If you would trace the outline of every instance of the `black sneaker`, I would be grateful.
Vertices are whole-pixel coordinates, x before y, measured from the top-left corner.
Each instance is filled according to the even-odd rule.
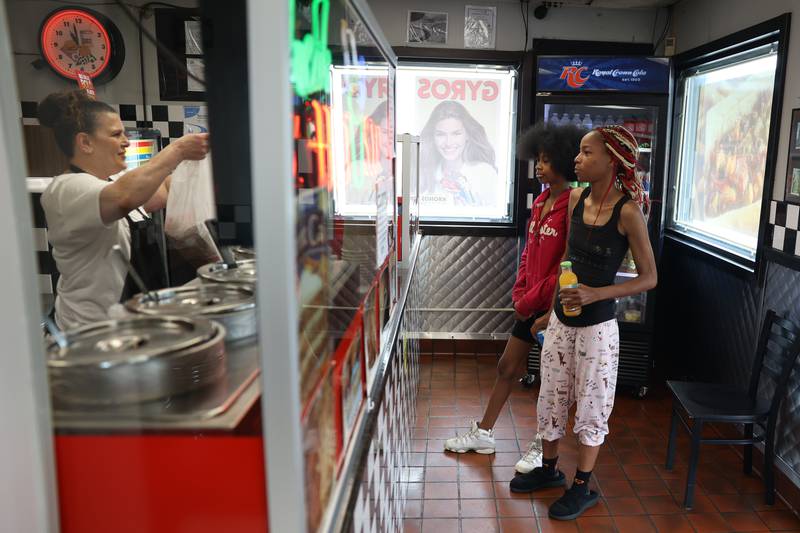
[[[554,487],[559,487],[565,485],[565,475],[558,469],[555,474],[549,474],[544,467],[538,467],[528,473],[524,474],[517,474],[510,482],[510,491],[517,493],[526,493],[545,488]]]
[[[549,517],[558,520],[573,520],[577,518],[586,510],[597,504],[599,497],[596,491],[586,491],[586,489],[580,486],[574,485],[564,493],[564,495],[552,504],[549,509]]]

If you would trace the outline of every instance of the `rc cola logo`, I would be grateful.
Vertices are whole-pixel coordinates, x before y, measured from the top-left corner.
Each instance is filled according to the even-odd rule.
[[[588,81],[589,77],[588,75],[583,75],[589,68],[582,66],[582,61],[571,61],[571,66],[562,66],[562,72],[559,79],[564,79],[569,86],[576,89],[581,87]]]

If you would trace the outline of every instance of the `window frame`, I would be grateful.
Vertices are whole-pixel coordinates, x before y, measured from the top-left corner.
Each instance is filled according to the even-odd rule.
[[[755,275],[762,269],[765,244],[767,238],[769,206],[773,196],[787,61],[790,14],[787,13],[675,56],[674,63],[675,90],[672,99],[672,127],[668,193],[666,197],[665,234],[671,238],[703,252],[714,259],[734,266],[739,270]],[[726,59],[735,57],[773,43],[777,43],[777,55],[770,120],[759,223],[754,260],[744,257],[730,250],[731,246],[722,247],[720,238],[702,239],[682,229],[675,220],[679,191],[680,144],[683,126],[682,116],[684,95],[681,86],[684,74],[709,64],[722,62]]]

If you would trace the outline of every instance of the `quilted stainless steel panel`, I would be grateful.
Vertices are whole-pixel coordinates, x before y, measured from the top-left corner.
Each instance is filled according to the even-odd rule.
[[[776,447],[776,454],[800,476],[800,362],[795,367],[782,405],[777,428]],[[765,290],[765,309],[772,309],[781,315],[800,322],[800,272],[772,263],[769,267]]]
[[[420,311],[423,319],[422,332],[433,335],[459,333],[507,335],[513,327],[513,316],[511,308],[511,293],[516,273],[519,251],[517,239],[512,237],[438,236],[425,236],[422,241],[418,264],[421,296]]]

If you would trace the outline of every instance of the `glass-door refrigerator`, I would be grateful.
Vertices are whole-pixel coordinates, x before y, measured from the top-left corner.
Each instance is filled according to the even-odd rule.
[[[665,167],[668,133],[668,110],[671,79],[669,59],[660,57],[538,56],[535,86],[534,121],[542,120],[559,124],[574,124],[589,129],[602,125],[621,124],[633,133],[639,144],[639,162],[636,171],[641,177],[650,200],[651,208],[648,218],[649,235],[657,258],[661,248],[662,224],[662,199],[664,192]],[[654,302],[657,290],[619,299],[616,306],[620,332],[620,359],[618,385],[635,387],[640,396],[646,394],[653,362],[652,345],[654,326]],[[618,273],[618,283],[636,275],[636,266],[629,251]]]

